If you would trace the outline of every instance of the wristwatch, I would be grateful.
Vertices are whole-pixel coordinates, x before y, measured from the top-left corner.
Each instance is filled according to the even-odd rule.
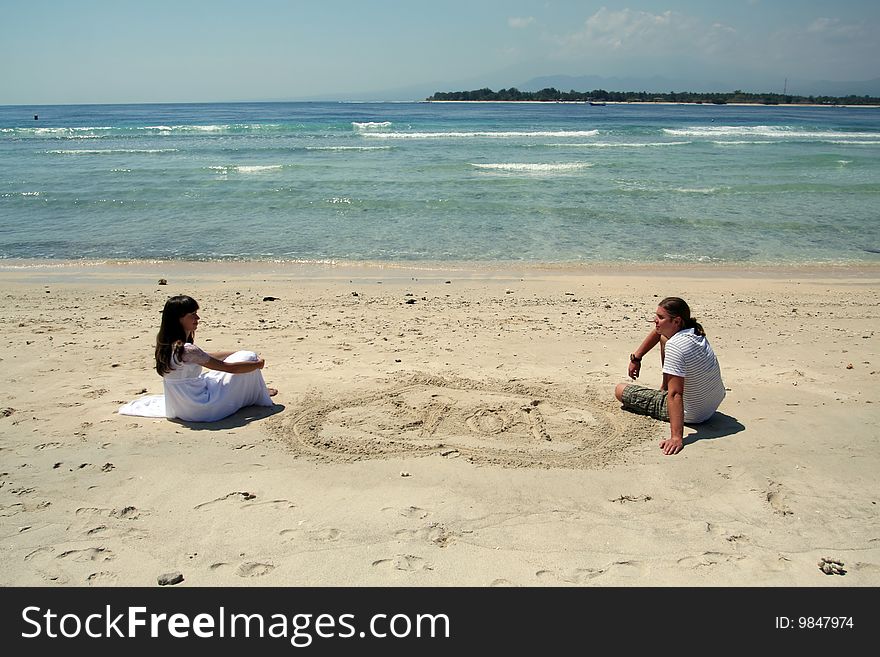
[[[636,357],[634,353],[633,352],[630,356],[630,362],[635,363],[637,364],[641,362],[642,358],[640,357]]]

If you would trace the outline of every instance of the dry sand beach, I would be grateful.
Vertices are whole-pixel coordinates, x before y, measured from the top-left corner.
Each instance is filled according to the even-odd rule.
[[[733,269],[706,267],[668,269],[403,267],[236,263],[163,263],[25,266],[6,263],[0,272],[3,294],[2,414],[0,418],[0,584],[21,586],[156,585],[158,575],[179,570],[186,586],[627,586],[877,586],[880,582],[880,449],[879,268]],[[200,300],[202,321],[196,341],[207,350],[250,348],[266,357],[265,381],[280,389],[275,409],[246,409],[219,423],[201,425],[119,416],[117,406],[144,393],[161,393],[162,381],[153,369],[152,347],[164,299],[182,292]],[[684,452],[665,457],[657,447],[668,425],[621,412],[610,391],[625,378],[628,356],[646,334],[658,299],[669,294],[687,298],[718,354],[728,392],[719,414],[708,424],[686,429]],[[659,385],[659,354],[645,358],[641,383]],[[816,564],[825,556],[843,562],[845,574],[825,575]]]

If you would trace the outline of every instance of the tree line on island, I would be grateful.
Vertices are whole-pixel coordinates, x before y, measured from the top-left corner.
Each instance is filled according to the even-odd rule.
[[[427,98],[426,101],[528,101],[551,102],[663,102],[709,104],[743,103],[772,105],[781,104],[872,105],[880,105],[880,98],[876,97],[851,95],[843,97],[821,96],[804,96],[774,93],[755,93],[738,90],[731,92],[670,92],[666,93],[644,92],[618,92],[599,89],[586,92],[570,91],[565,93],[551,86],[535,92],[521,91],[515,88],[501,89],[497,92],[487,88],[469,91],[437,92]]]

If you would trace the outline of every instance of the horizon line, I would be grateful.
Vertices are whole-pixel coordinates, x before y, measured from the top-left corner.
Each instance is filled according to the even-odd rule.
[[[491,87],[486,86],[477,88],[446,91],[435,91],[425,98],[400,98],[366,99],[353,96],[349,98],[323,98],[315,97],[283,99],[192,100],[101,101],[10,103],[0,102],[0,107],[69,106],[132,105],[196,105],[219,104],[268,104],[301,103],[406,103],[432,102],[431,97],[437,94],[452,94],[473,92],[487,89],[497,94]],[[553,89],[564,94],[572,92],[582,94],[598,91],[609,93],[638,94],[655,94],[659,96],[667,96],[671,94],[732,94],[739,93],[755,95],[763,95],[788,96],[800,98],[818,97],[835,99],[858,98],[874,98],[869,94],[854,94],[842,95],[783,93],[774,91],[747,91],[743,89],[706,91],[694,91],[690,90],[676,91],[618,90],[598,88],[580,91],[574,89],[566,91],[549,86],[537,91],[523,91],[513,85],[512,87],[499,87],[497,91],[514,89],[522,93],[537,93],[545,89]]]

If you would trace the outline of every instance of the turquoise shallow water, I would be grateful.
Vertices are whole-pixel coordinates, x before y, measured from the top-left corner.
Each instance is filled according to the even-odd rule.
[[[252,104],[0,107],[0,258],[125,259],[168,258],[416,261],[858,263],[880,261],[880,110],[871,108],[649,105],[388,103],[384,104],[274,103]]]

